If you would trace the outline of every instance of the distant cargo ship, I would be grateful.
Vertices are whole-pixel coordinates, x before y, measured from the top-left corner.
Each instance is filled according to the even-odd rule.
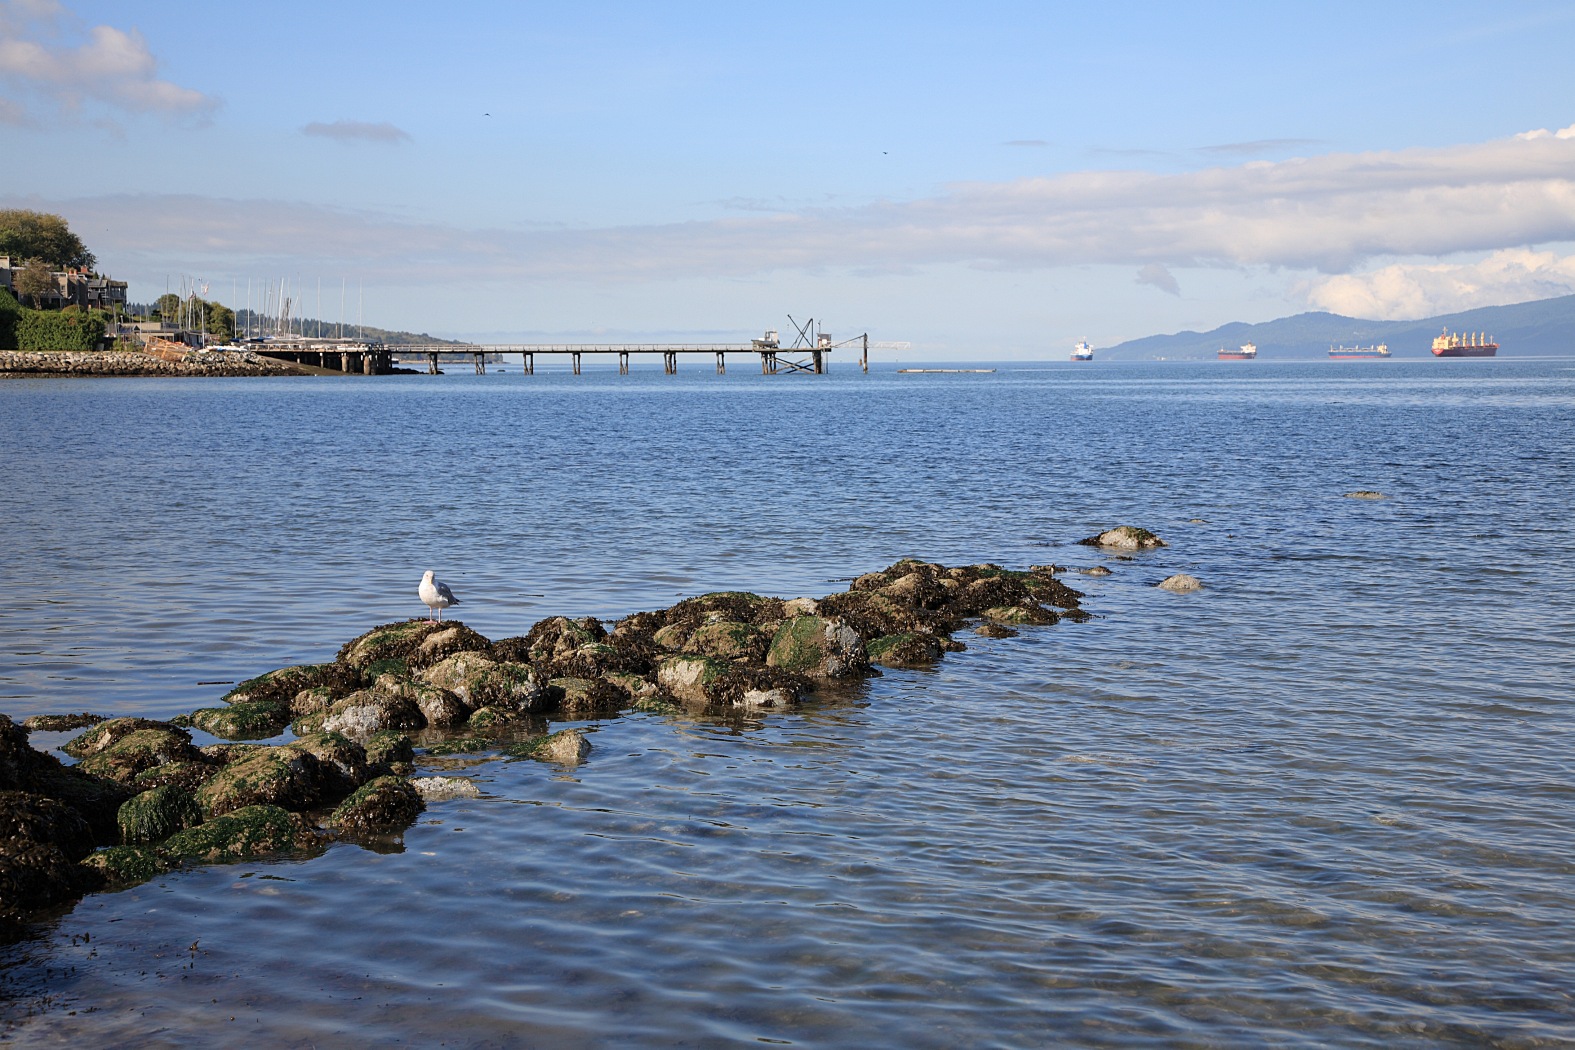
[[[1328,353],[1330,359],[1380,359],[1389,358],[1393,355],[1385,343],[1372,346],[1364,347],[1358,346],[1344,347],[1346,346],[1331,347]]]
[[[1479,333],[1450,333],[1446,328],[1443,333],[1432,341],[1431,353],[1437,357],[1491,357],[1496,355],[1498,344],[1489,337]]]
[[[1085,341],[1076,343],[1070,359],[1073,361],[1092,361],[1094,358],[1094,352],[1092,347]]]
[[[1248,342],[1233,350],[1221,348],[1218,353],[1218,360],[1254,360],[1257,355],[1257,348],[1255,344]]]

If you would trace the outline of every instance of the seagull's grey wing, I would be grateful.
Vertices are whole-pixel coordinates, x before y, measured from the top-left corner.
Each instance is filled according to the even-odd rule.
[[[455,597],[449,587],[445,583],[437,582],[436,587],[439,597],[446,600],[452,604],[458,604],[459,600]]]

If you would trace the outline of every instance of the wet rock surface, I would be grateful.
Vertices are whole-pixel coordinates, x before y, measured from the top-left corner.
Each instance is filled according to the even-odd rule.
[[[37,720],[39,729],[86,728],[61,748],[78,762],[73,768],[28,746],[26,730],[0,715],[0,927],[86,892],[130,885],[189,863],[224,863],[282,853],[312,852],[339,834],[367,842],[399,835],[429,803],[480,794],[468,777],[413,777],[419,768],[455,768],[498,759],[526,759],[572,767],[593,758],[590,736],[576,727],[550,732],[549,721],[606,717],[628,710],[735,715],[786,708],[824,689],[837,693],[886,669],[925,668],[966,646],[953,635],[970,628],[992,637],[1009,637],[1024,629],[1086,619],[1078,592],[1055,577],[1065,569],[1050,564],[1019,572],[992,564],[952,567],[910,559],[856,578],[847,591],[819,598],[780,599],[744,592],[709,593],[606,624],[593,618],[548,617],[522,635],[492,642],[460,622],[405,621],[381,625],[346,643],[329,663],[285,667],[239,683],[211,706],[170,721],[78,715]],[[198,748],[188,726],[229,741]],[[1131,549],[1163,543],[1141,529]],[[249,743],[293,731],[288,743]]]
[[[1123,550],[1145,550],[1168,546],[1166,542],[1152,532],[1136,526],[1123,525],[1079,541],[1080,544]]]

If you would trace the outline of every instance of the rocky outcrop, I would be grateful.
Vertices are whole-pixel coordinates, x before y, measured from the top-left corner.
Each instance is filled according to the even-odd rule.
[[[1199,579],[1191,575],[1183,573],[1179,573],[1168,577],[1156,585],[1160,589],[1166,590],[1174,593],[1192,593],[1203,589],[1203,584]]]
[[[1079,541],[1081,544],[1121,550],[1144,550],[1168,546],[1164,540],[1146,529],[1129,525],[1122,525]]]
[[[908,559],[856,579],[846,593],[784,600],[740,591],[699,595],[665,609],[635,613],[608,626],[593,618],[548,617],[522,635],[492,642],[460,622],[409,621],[382,625],[345,644],[330,663],[285,667],[242,682],[209,706],[170,722],[136,718],[43,722],[39,726],[88,726],[62,748],[79,762],[71,769],[27,746],[26,731],[0,716],[0,889],[11,910],[1,923],[92,889],[128,885],[185,863],[214,863],[316,849],[335,835],[384,837],[408,827],[426,803],[480,794],[473,780],[456,776],[407,780],[423,760],[445,755],[530,759],[571,767],[587,760],[592,744],[579,727],[547,732],[547,719],[605,717],[626,709],[751,715],[796,704],[819,689],[878,675],[882,668],[922,668],[965,646],[952,636],[969,624],[1000,638],[1025,627],[1084,619],[1079,593],[1057,579],[1055,565],[1017,571],[990,564],[956,567]],[[188,726],[230,742],[196,747]],[[282,734],[288,725],[297,738],[282,744],[246,743]]]

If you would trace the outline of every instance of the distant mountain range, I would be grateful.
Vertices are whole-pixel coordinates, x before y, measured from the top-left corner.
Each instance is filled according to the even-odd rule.
[[[1231,323],[1202,334],[1190,331],[1145,337],[1098,350],[1098,359],[1131,360],[1185,360],[1214,358],[1221,348],[1232,348],[1250,341],[1259,346],[1259,360],[1326,358],[1330,346],[1387,343],[1395,358],[1429,358],[1432,339],[1445,329],[1460,332],[1481,332],[1498,339],[1500,357],[1575,353],[1575,295],[1511,305],[1482,308],[1413,321],[1381,321],[1352,318],[1324,312],[1311,312],[1262,323]]]

